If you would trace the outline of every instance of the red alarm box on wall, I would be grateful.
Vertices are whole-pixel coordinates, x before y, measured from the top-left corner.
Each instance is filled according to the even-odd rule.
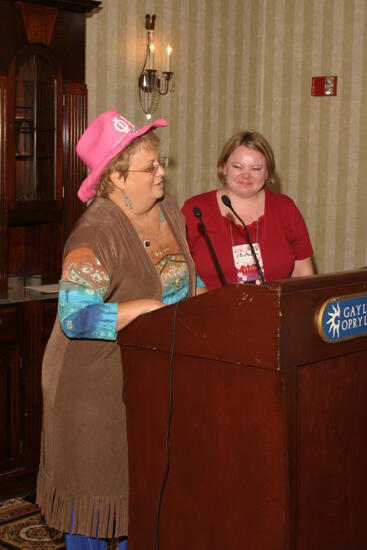
[[[319,77],[312,77],[311,96],[337,96],[337,76],[321,76]]]

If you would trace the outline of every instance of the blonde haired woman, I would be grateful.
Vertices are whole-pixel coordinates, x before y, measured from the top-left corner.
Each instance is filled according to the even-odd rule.
[[[312,275],[313,269],[311,259],[313,252],[306,225],[300,212],[293,201],[285,195],[272,192],[267,185],[273,181],[275,170],[274,155],[271,146],[260,133],[247,131],[236,134],[225,144],[217,163],[218,177],[223,187],[191,198],[185,202],[182,210],[186,218],[187,234],[190,249],[198,273],[209,290],[222,285],[222,281],[199,221],[192,210],[196,207],[200,209],[206,228],[224,274],[227,283],[259,283],[261,278],[258,268],[259,265],[265,279],[270,280],[299,276]],[[234,209],[246,226],[257,258],[256,262],[243,226],[230,209],[221,201],[224,195],[228,196]]]

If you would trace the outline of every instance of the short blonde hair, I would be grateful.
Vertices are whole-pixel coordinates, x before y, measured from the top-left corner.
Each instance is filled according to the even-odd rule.
[[[96,195],[101,197],[108,198],[115,188],[115,186],[111,180],[110,177],[113,172],[117,172],[121,175],[125,176],[128,171],[131,157],[136,153],[142,149],[150,150],[158,148],[160,141],[158,136],[152,130],[134,140],[130,144],[111,160],[100,177],[97,189]]]
[[[267,174],[267,182],[272,183],[274,182],[275,164],[274,154],[272,148],[263,135],[257,132],[244,131],[236,134],[231,137],[224,146],[217,162],[217,174],[218,178],[223,185],[226,183],[224,172],[225,166],[229,157],[237,147],[243,145],[248,148],[262,153],[266,160]]]

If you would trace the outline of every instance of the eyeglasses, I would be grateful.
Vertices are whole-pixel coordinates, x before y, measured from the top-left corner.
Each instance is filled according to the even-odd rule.
[[[155,174],[159,168],[160,167],[166,168],[168,165],[168,157],[160,157],[159,160],[155,161],[158,165],[153,165],[145,169],[141,170],[128,170],[127,173],[131,172],[136,173],[147,173],[152,175],[156,175]]]

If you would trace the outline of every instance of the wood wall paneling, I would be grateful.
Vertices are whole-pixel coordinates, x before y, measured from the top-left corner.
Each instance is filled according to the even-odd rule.
[[[67,83],[64,88],[64,185],[65,195],[64,200],[67,207],[64,211],[64,232],[66,237],[70,234],[71,230],[79,216],[85,210],[85,205],[78,199],[77,194],[80,184],[86,176],[86,167],[76,154],[75,150],[77,142],[87,126],[87,88],[85,84],[81,83]]]

